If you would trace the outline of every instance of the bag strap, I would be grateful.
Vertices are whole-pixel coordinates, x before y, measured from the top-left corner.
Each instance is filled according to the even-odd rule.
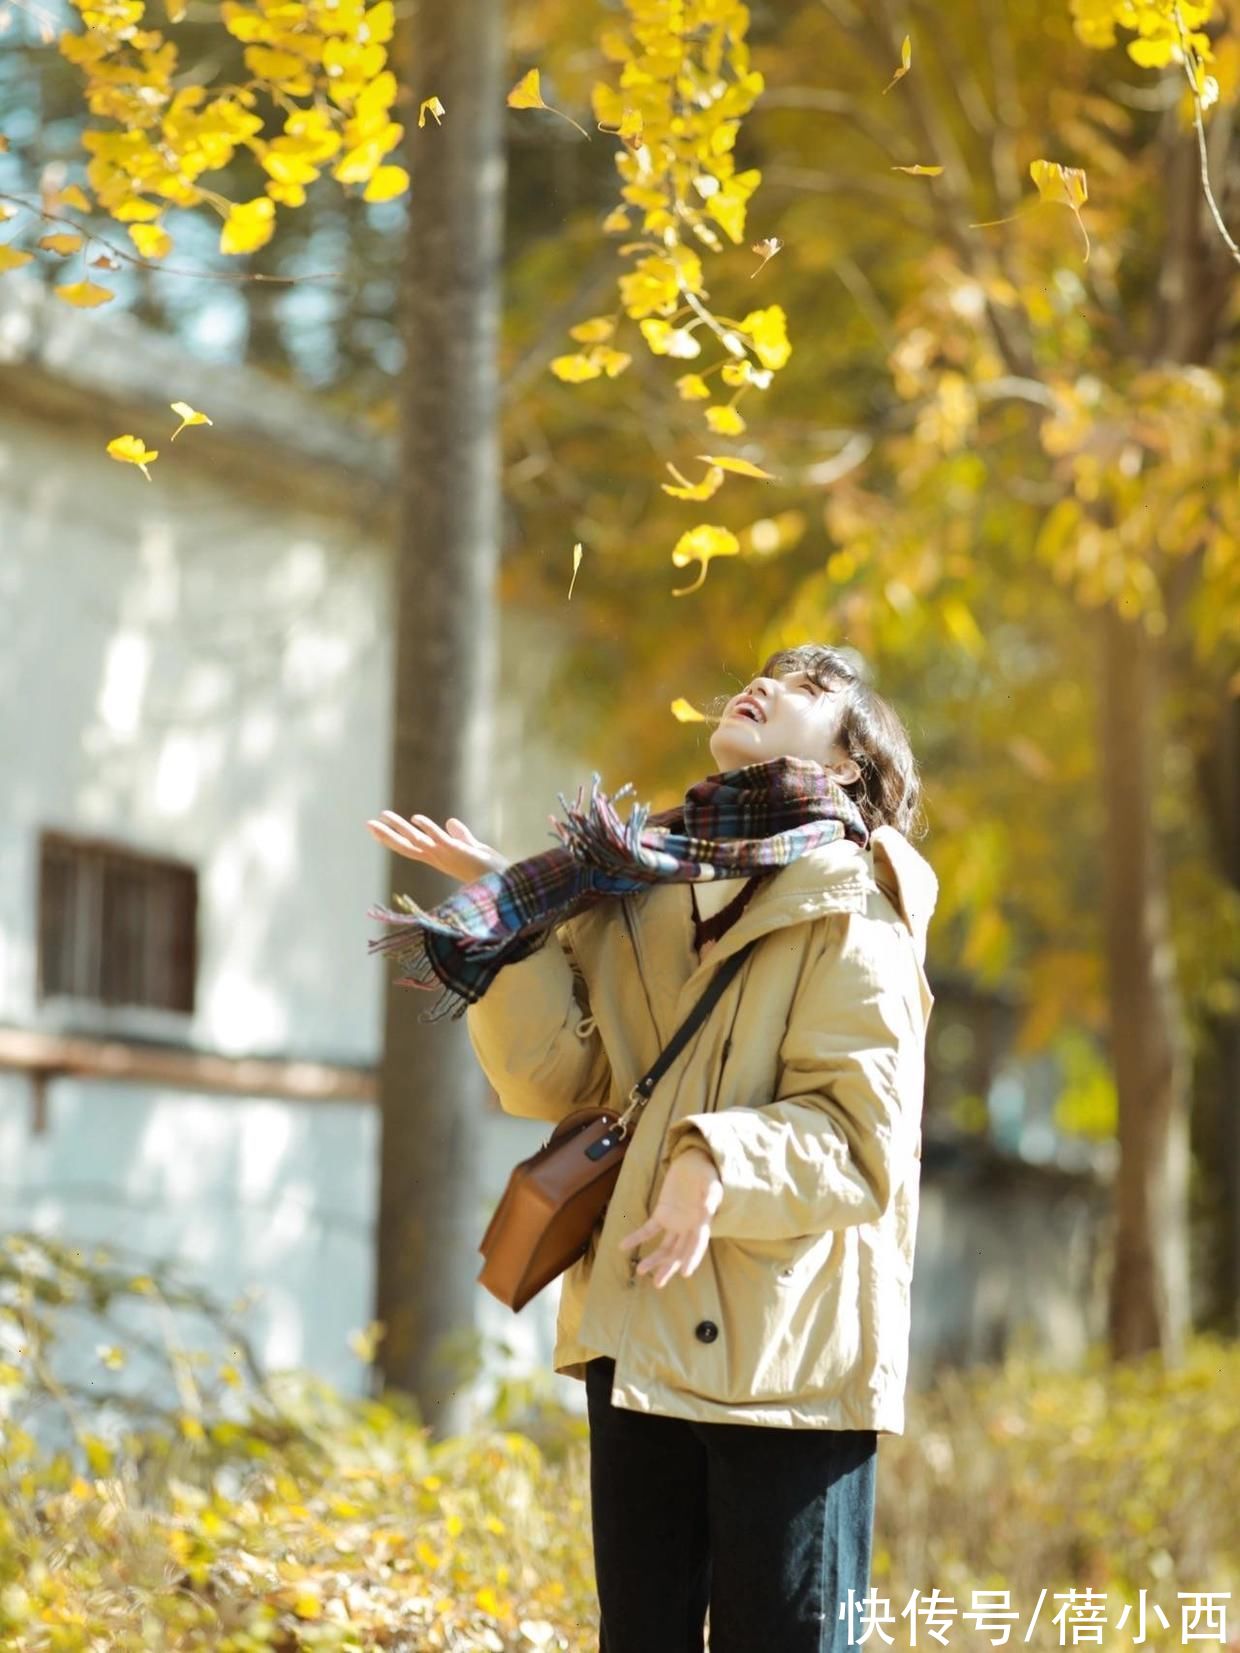
[[[626,1126],[631,1114],[648,1100],[660,1080],[681,1053],[689,1039],[701,1025],[761,938],[756,937],[728,957],[715,971],[707,987],[647,1073],[635,1084],[629,1094],[629,1104],[619,1123]]]

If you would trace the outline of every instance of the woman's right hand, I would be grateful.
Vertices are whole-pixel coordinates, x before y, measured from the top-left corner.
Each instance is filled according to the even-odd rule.
[[[510,864],[499,851],[479,841],[461,820],[449,817],[443,828],[425,815],[416,814],[407,819],[390,810],[383,810],[377,818],[366,821],[367,829],[380,844],[403,857],[429,865],[463,883],[469,883],[490,872],[502,871]]]

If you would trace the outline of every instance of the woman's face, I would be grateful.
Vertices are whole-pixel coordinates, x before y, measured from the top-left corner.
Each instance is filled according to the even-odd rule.
[[[777,677],[756,676],[746,688],[731,699],[710,738],[710,750],[720,772],[784,756],[802,758],[823,764],[841,784],[850,785],[860,777],[859,767],[837,743],[839,695],[818,685],[800,669]]]

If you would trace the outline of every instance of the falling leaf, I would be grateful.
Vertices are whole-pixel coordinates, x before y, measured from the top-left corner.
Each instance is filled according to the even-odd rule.
[[[8,152],[9,148],[9,142],[6,136],[0,133],[0,153]]]
[[[18,268],[33,261],[33,254],[13,247],[7,244],[0,244],[0,274]]]
[[[683,595],[699,589],[705,579],[710,561],[716,557],[738,555],[740,547],[738,537],[725,527],[703,524],[687,531],[681,536],[673,550],[671,559],[675,567],[684,567],[696,560],[701,562],[701,571],[697,580],[689,587],[674,589],[673,595]]]
[[[111,290],[91,281],[84,281],[76,283],[54,287],[54,294],[63,301],[77,308],[92,308],[109,302],[116,296]]]
[[[91,260],[91,267],[112,271],[121,268],[118,261],[105,252],[100,254],[97,258]]]
[[[697,458],[708,464],[736,474],[762,480],[778,480],[773,475],[753,463],[742,458],[727,456],[696,455]]]
[[[115,438],[107,444],[107,454],[118,462],[136,465],[143,473],[147,480],[151,480],[147,465],[158,458],[158,450],[148,450],[141,439],[130,433]]]
[[[188,404],[182,401],[171,403],[171,408],[180,418],[182,422],[172,434],[171,440],[175,440],[179,432],[188,426],[201,424],[212,425],[213,421],[203,413],[196,411]]]
[[[724,480],[724,470],[716,465],[711,465],[701,482],[694,484],[689,482],[671,462],[666,462],[668,469],[677,480],[678,485],[665,483],[661,484],[663,491],[675,498],[696,501],[703,501],[710,498],[719,488]]]
[[[895,71],[889,83],[883,90],[883,96],[901,79],[908,73],[911,66],[911,38],[907,34],[903,40],[901,50],[901,64]]]
[[[913,164],[915,165],[897,165],[890,169],[917,176],[940,176],[945,169],[940,165]]]
[[[1035,160],[1030,165],[1030,174],[1042,201],[1069,206],[1078,223],[1085,241],[1085,261],[1088,262],[1090,251],[1089,237],[1084,225],[1080,210],[1087,198],[1088,191],[1086,174],[1083,169],[1065,166],[1045,160]]]
[[[754,278],[771,258],[775,256],[782,248],[783,244],[779,238],[773,237],[756,242],[750,250],[763,261],[751,273],[750,279]]]
[[[425,126],[428,113],[434,117],[437,125],[441,123],[446,110],[438,96],[433,96],[423,100],[419,107],[418,125],[420,129]]]
[[[589,135],[571,116],[545,103],[542,97],[540,85],[540,70],[531,68],[509,92],[506,99],[508,107],[516,109],[541,109],[558,115],[572,125],[588,139]]]
[[[670,708],[673,715],[678,721],[683,723],[707,721],[706,717],[685,698],[681,697],[673,701]]]
[[[53,233],[40,238],[37,244],[42,249],[66,256],[81,249],[83,245],[83,236],[71,233]]]
[[[581,564],[583,553],[583,547],[581,543],[576,543],[573,549],[573,569],[568,596],[568,600],[571,600],[578,570]]]

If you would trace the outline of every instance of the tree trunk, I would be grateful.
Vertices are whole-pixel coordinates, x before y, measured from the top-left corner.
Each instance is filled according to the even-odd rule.
[[[1159,678],[1157,649],[1140,624],[1128,621],[1109,606],[1100,613],[1101,710],[1099,732],[1106,821],[1104,910],[1112,1056],[1119,1101],[1119,1166],[1116,1184],[1108,1331],[1112,1356],[1121,1360],[1157,1350],[1172,1364],[1178,1361],[1191,1320],[1187,1214],[1189,1061],[1175,974],[1165,877],[1153,809],[1158,780]]]
[[[403,814],[459,815],[482,837],[490,833],[487,787],[497,650],[496,583],[499,538],[498,341],[504,172],[503,0],[423,0],[405,27],[411,103],[400,113],[408,131],[411,219],[403,297],[401,525],[395,567],[396,632],[391,806]],[[437,1433],[454,1432],[468,1420],[468,1360],[473,1337],[481,1218],[478,1172],[486,1090],[461,1020],[420,1021],[431,995],[392,985],[390,966],[380,1096],[382,1121],[376,1314],[386,1327],[378,1358],[385,1384],[415,1395],[423,1421]],[[397,861],[393,868],[423,906],[447,893],[438,876]],[[446,107],[444,122],[417,129],[416,109],[434,94]]]

